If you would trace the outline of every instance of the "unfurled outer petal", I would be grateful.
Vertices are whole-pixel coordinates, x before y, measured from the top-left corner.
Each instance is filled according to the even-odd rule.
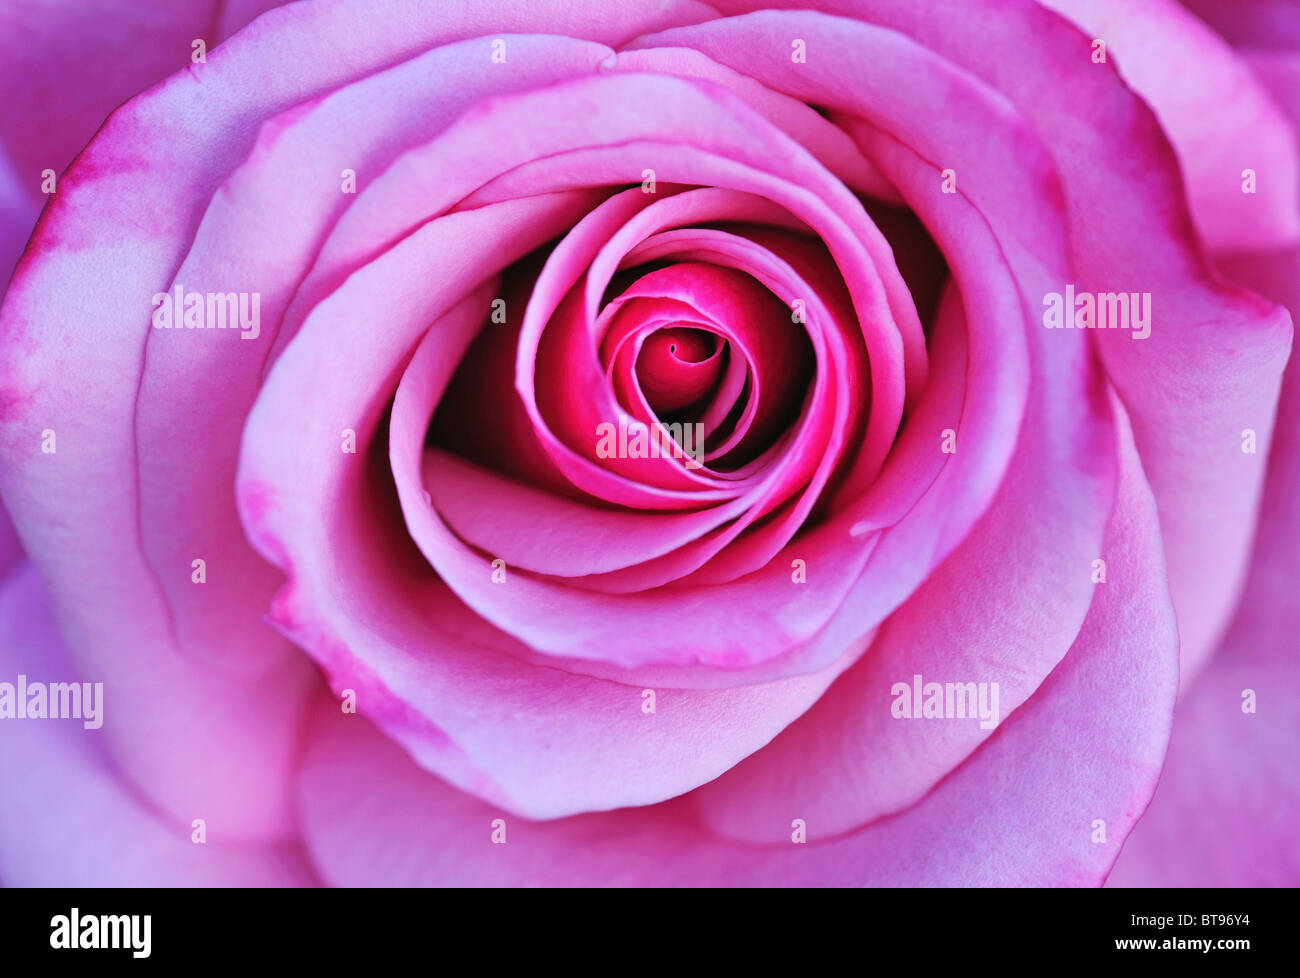
[[[94,0],[49,0],[41,3],[7,3],[0,7],[0,88],[8,94],[0,104],[0,158],[10,157],[12,175],[0,164],[0,294],[49,194],[57,193],[58,182],[70,162],[118,105],[193,62],[196,41],[203,42],[202,55],[281,0],[137,0],[128,5],[105,3]]]
[[[1121,77],[1152,107],[1177,154],[1198,231],[1211,250],[1275,249],[1300,241],[1300,152],[1294,131],[1264,84],[1224,41],[1175,0],[1039,0],[1086,30],[1091,38],[1104,41],[1107,59],[1113,58]],[[1255,190],[1242,192],[1247,169],[1255,175]]]
[[[1300,631],[1300,504],[1300,363],[1294,360],[1288,368],[1250,575],[1236,618],[1218,652],[1181,699],[1169,753],[1152,805],[1128,842],[1108,884],[1122,886],[1294,886],[1300,878],[1300,766],[1295,762],[1300,733],[1300,659],[1296,654],[1296,636]],[[1285,292],[1300,310],[1300,250],[1269,259],[1253,259],[1254,275],[1243,275],[1245,261],[1224,262],[1225,267],[1281,299]],[[1281,291],[1268,290],[1268,278]]]
[[[1300,878],[1300,768],[1295,759],[1300,736],[1300,659],[1296,654],[1296,637],[1300,630],[1300,496],[1300,361],[1293,357],[1286,370],[1250,572],[1235,620],[1217,653],[1181,699],[1167,761],[1150,808],[1126,844],[1108,886],[1294,886]],[[1218,264],[1225,274],[1300,313],[1300,248],[1276,254],[1224,257]]]
[[[131,700],[117,697],[117,685],[97,675],[82,673],[66,655],[37,573],[24,563],[0,579],[0,678],[11,685],[20,674],[33,683],[104,683],[96,711],[100,727],[87,729],[85,719],[6,718],[0,724],[0,882],[10,887],[309,886],[317,882],[297,844],[247,845],[227,834],[229,825],[217,810],[196,807],[185,820],[170,819],[141,800],[121,778],[104,751],[102,738]],[[219,782],[230,773],[211,769],[193,773]],[[195,819],[203,819],[204,842],[195,842]],[[154,692],[162,703],[171,693],[165,684]]]
[[[1300,877],[1300,773],[1294,759],[1300,731],[1300,670],[1295,652],[1300,606],[1295,584],[1300,578],[1300,363],[1293,354],[1284,376],[1250,574],[1235,620],[1215,658],[1184,696],[1161,783],[1145,819],[1129,840],[1109,883],[1121,886],[1293,886]],[[1187,4],[1232,42],[1248,48],[1240,53],[1300,129],[1300,18],[1287,0],[1247,0],[1229,5],[1196,0]],[[1300,248],[1285,251],[1223,255],[1216,264],[1227,277],[1277,301],[1300,317]]]

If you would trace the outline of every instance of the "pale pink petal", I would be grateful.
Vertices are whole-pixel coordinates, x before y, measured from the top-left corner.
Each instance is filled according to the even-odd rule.
[[[99,705],[102,728],[86,729],[84,719],[0,719],[0,830],[0,881],[11,887],[313,886],[316,880],[297,844],[241,845],[241,826],[227,822],[228,808],[200,804],[176,818],[152,809],[122,780],[104,751],[104,737],[130,707],[130,698],[118,698],[118,684],[102,674],[81,672],[66,655],[38,576],[29,564],[12,572],[0,586],[0,681],[15,684],[20,673],[33,683],[105,683]],[[190,776],[220,781],[232,772],[216,768],[191,771]],[[195,844],[193,819],[203,819],[206,843]],[[171,693],[168,686],[156,690],[161,705]]]
[[[1213,250],[1272,249],[1300,241],[1300,154],[1295,135],[1271,96],[1229,46],[1175,0],[1039,0],[1106,44],[1106,53],[1126,82],[1153,108],[1178,157],[1197,229],[1208,246]],[[1256,189],[1250,194],[1242,193],[1246,169],[1255,173]]]
[[[1236,618],[1219,651],[1180,700],[1169,755],[1152,805],[1127,843],[1109,884],[1121,886],[1295,886],[1300,880],[1300,769],[1294,761],[1300,733],[1300,663],[1294,651],[1300,611],[1295,589],[1300,577],[1300,513],[1295,502],[1300,479],[1300,361],[1293,356],[1286,371],[1250,573]],[[1224,273],[1300,313],[1300,249],[1266,256],[1240,256],[1219,261]]]

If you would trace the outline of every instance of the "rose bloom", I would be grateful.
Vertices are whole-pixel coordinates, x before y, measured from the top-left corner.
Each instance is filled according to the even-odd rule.
[[[313,0],[293,3],[0,3],[0,261],[7,278],[0,349],[0,881],[10,885],[1262,885],[1300,882],[1297,664],[1300,447],[1290,311],[1300,309],[1300,14],[1282,2],[1179,5],[1169,0],[811,0],[795,10],[746,1]]]

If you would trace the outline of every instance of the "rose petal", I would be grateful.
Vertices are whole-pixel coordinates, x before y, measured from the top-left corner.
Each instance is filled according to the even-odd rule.
[[[1107,53],[1126,82],[1153,108],[1178,157],[1197,228],[1209,247],[1218,250],[1278,248],[1300,241],[1300,153],[1294,135],[1271,96],[1229,46],[1174,0],[1039,0],[1107,44]],[[1256,172],[1257,188],[1251,195],[1242,192],[1245,169]]]
[[[1234,45],[1264,49],[1293,50],[1300,49],[1300,18],[1296,17],[1295,5],[1289,0],[1236,0],[1231,4],[1225,4],[1218,0],[1183,0],[1184,4]]]
[[[226,820],[248,798],[236,798],[214,805],[198,804],[180,819],[167,819],[139,800],[119,777],[104,754],[102,739],[130,702],[117,697],[117,684],[99,674],[80,672],[66,655],[40,581],[29,564],[11,572],[0,588],[0,681],[13,684],[20,673],[33,682],[105,682],[100,702],[102,729],[86,729],[83,719],[9,719],[0,720],[0,777],[6,788],[0,795],[0,877],[7,886],[40,887],[312,886],[316,880],[297,845],[238,845],[241,826]],[[230,772],[194,769],[191,756],[188,777],[221,781]],[[192,843],[192,818],[205,819],[206,845]]]
[[[35,223],[38,207],[35,194],[28,188],[22,187],[9,159],[2,146],[0,146],[0,299],[4,295],[12,271]]]
[[[1300,771],[1295,763],[1295,745],[1300,736],[1300,667],[1293,652],[1300,616],[1294,585],[1300,578],[1300,515],[1294,497],[1300,481],[1300,361],[1293,356],[1286,371],[1249,577],[1235,619],[1219,651],[1181,699],[1168,758],[1152,805],[1127,843],[1109,883],[1120,886],[1295,886],[1300,877]],[[1287,252],[1226,258],[1218,263],[1226,274],[1300,313],[1300,248]],[[1246,712],[1248,694],[1253,700],[1253,712]]]
[[[1151,498],[1125,431],[1120,501],[1107,539],[1117,586],[1098,591],[1096,605],[1070,654],[1034,697],[955,773],[911,810],[841,838],[826,839],[815,820],[807,823],[809,845],[755,848],[719,842],[702,832],[682,802],[537,824],[458,792],[414,766],[388,740],[344,717],[321,713],[301,773],[300,796],[306,840],[321,875],[335,885],[766,885],[1095,885],[1105,876],[1125,835],[1147,802],[1163,758],[1177,678],[1177,636],[1166,592]],[[504,819],[505,845],[492,843],[496,819]],[[1106,843],[1094,844],[1098,818],[1106,822]],[[785,825],[802,814],[792,806]]]
[[[13,95],[0,102],[0,145],[11,154],[23,189],[38,198],[44,169],[52,169],[59,175],[115,108],[144,89],[191,64],[192,40],[201,39],[211,48],[225,37],[210,34],[216,1],[177,4],[163,0],[147,0],[127,6],[106,7],[91,0],[52,0],[39,4],[7,4],[0,18],[0,87]]]

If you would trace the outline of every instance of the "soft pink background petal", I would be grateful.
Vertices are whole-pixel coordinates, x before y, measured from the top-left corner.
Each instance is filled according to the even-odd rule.
[[[1108,60],[1113,58],[1122,77],[1154,109],[1179,158],[1194,219],[1205,243],[1213,250],[1266,249],[1288,246],[1300,239],[1300,156],[1295,135],[1269,91],[1222,39],[1174,0],[1040,0],[1107,44]],[[1255,169],[1258,178],[1257,191],[1250,196],[1242,193],[1242,170]]]
[[[1183,0],[1184,4],[1234,45],[1263,49],[1300,50],[1300,23],[1293,0],[1232,0],[1231,4],[1220,0]]]
[[[45,201],[42,172],[51,168],[60,179],[67,165],[121,103],[191,63],[192,40],[203,39],[209,50],[268,9],[279,5],[280,0],[133,0],[128,4],[91,0],[43,0],[39,3],[13,2],[0,6],[0,89],[8,94],[0,104],[0,157],[11,156],[13,176],[0,173],[0,293]]]
[[[105,731],[130,701],[117,698],[117,684],[99,674],[81,672],[66,655],[37,573],[26,563],[0,578],[0,678],[12,684],[20,672],[33,682],[104,682],[101,730],[87,730],[80,719],[4,719],[0,733],[0,841],[0,882],[20,887],[181,886],[314,886],[314,875],[297,844],[245,845],[231,835],[220,810],[198,807],[179,818],[168,818],[132,792],[103,749]],[[207,844],[191,842],[192,818],[206,819]],[[196,769],[192,775],[219,781],[229,772]],[[159,701],[167,699],[169,690],[158,689]]]
[[[31,194],[24,190],[4,148],[0,144],[0,300],[6,290],[10,275],[27,240],[40,206]]]
[[[1296,653],[1296,637],[1300,632],[1300,504],[1300,362],[1293,358],[1288,367],[1250,576],[1235,621],[1219,651],[1179,703],[1169,755],[1153,804],[1127,845],[1109,884],[1125,886],[1294,886],[1300,881],[1300,766],[1296,762],[1300,730],[1300,660]],[[1225,271],[1300,310],[1300,250],[1270,257],[1223,261]],[[1244,691],[1254,690],[1257,713],[1243,713]]]
[[[1285,373],[1250,574],[1234,622],[1220,650],[1180,703],[1168,760],[1150,811],[1128,842],[1109,884],[1123,886],[1295,886],[1300,879],[1300,769],[1294,761],[1300,732],[1300,669],[1294,646],[1300,626],[1300,601],[1295,586],[1300,576],[1300,363],[1293,353]],[[1217,263],[1225,275],[1300,313],[1300,249],[1272,253],[1225,256]],[[1300,123],[1300,53],[1254,50],[1245,56],[1293,118]],[[1286,39],[1280,5],[1243,2],[1232,7],[1241,18],[1220,25],[1264,46]],[[1243,691],[1255,690],[1257,713],[1242,713]],[[1300,50],[1300,20],[1289,6],[1296,46]]]

